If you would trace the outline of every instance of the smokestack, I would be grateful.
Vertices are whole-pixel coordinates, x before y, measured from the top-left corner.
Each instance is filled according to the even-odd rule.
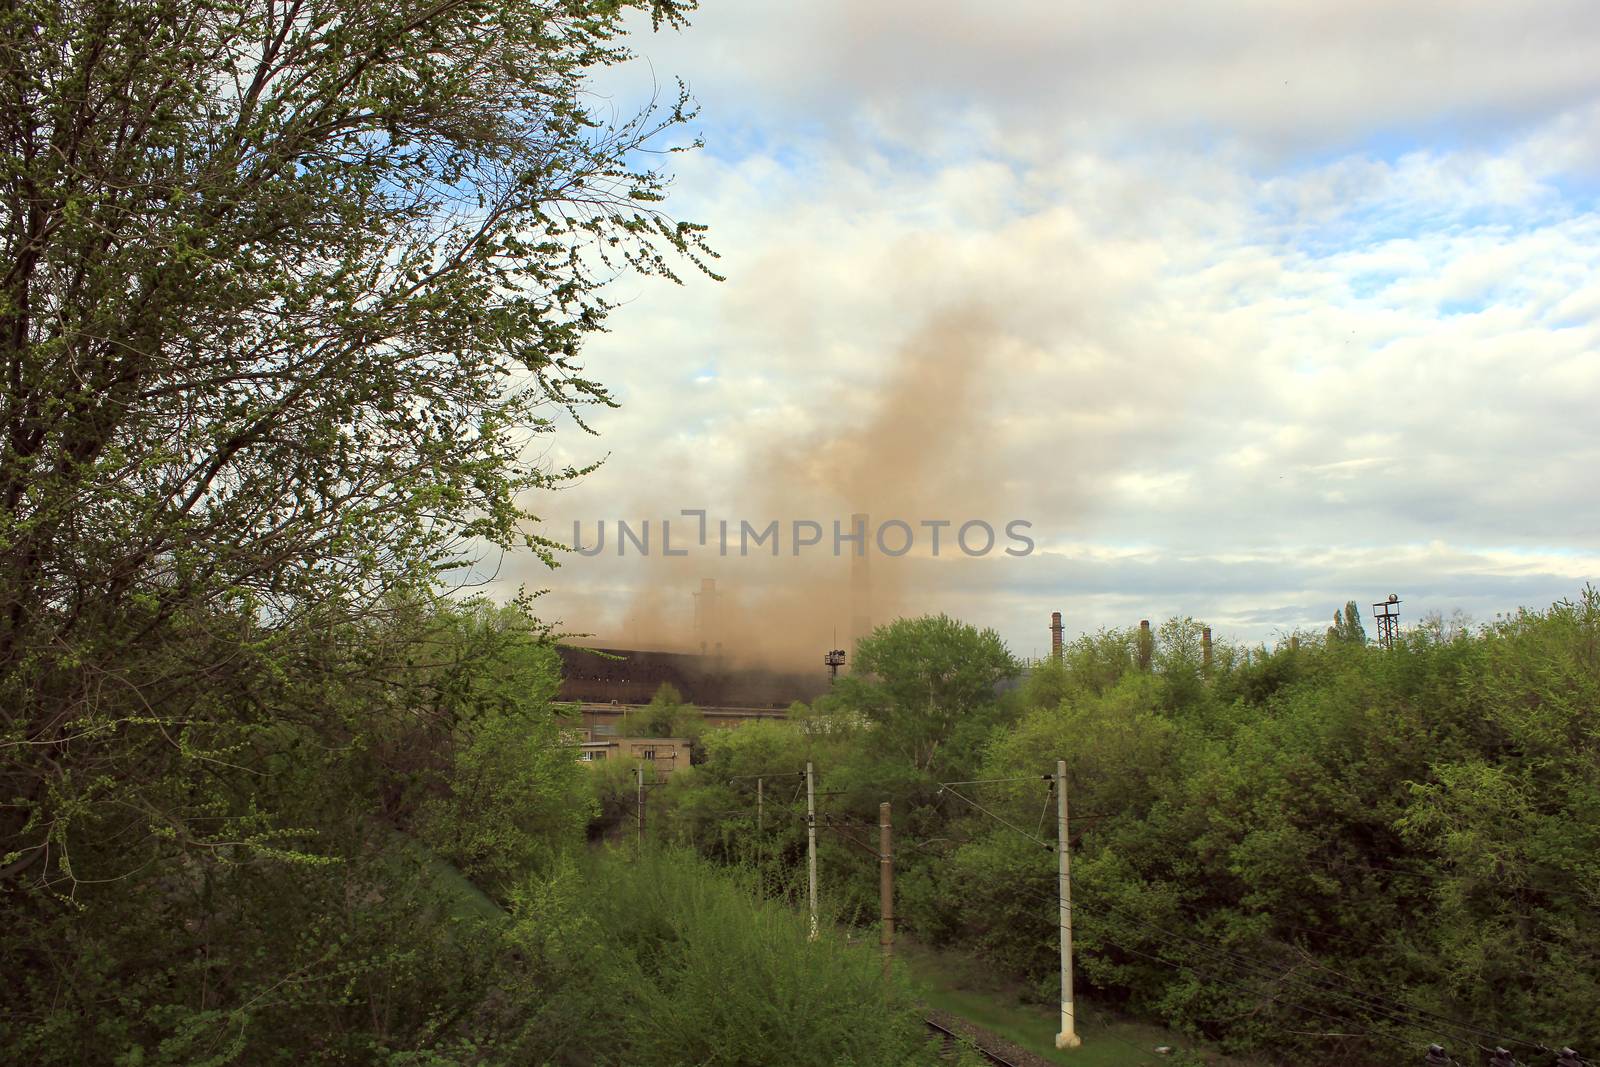
[[[1058,611],[1051,614],[1051,660],[1060,663],[1063,653],[1063,632],[1062,613]]]
[[[709,647],[715,642],[720,652],[720,644],[717,623],[717,595],[715,579],[702,578],[699,592],[695,594],[695,631],[701,655],[706,655]]]
[[[851,552],[850,577],[851,642],[850,653],[853,662],[861,639],[871,634],[871,586],[866,545],[868,518],[867,513],[855,513],[851,515],[851,534],[860,537],[860,542],[846,542]]]
[[[1149,620],[1141,620],[1139,633],[1137,650],[1139,669],[1143,671],[1149,671],[1151,666],[1153,651],[1153,640]]]
[[[1202,627],[1202,644],[1203,666],[1204,671],[1208,673],[1212,670],[1213,662],[1213,655],[1212,632],[1210,626]]]

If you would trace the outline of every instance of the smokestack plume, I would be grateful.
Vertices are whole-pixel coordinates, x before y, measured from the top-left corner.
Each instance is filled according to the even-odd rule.
[[[702,578],[699,592],[695,594],[695,631],[701,655],[705,655],[714,643],[720,655],[720,643],[717,622],[717,595],[715,579]]]
[[[553,503],[557,531],[581,518],[584,544],[595,546],[598,521],[610,519],[606,552],[569,563],[584,580],[560,582],[546,606],[568,631],[593,634],[598,645],[709,653],[719,639],[729,662],[814,672],[818,652],[838,648],[848,653],[878,625],[896,617],[942,611],[958,615],[986,610],[978,568],[997,575],[1004,543],[985,559],[969,558],[955,542],[962,520],[982,519],[995,525],[1026,512],[1013,500],[1021,483],[1001,475],[1015,463],[1010,436],[994,434],[990,411],[1015,407],[1002,385],[1012,361],[1040,359],[1042,351],[1005,316],[964,300],[951,306],[933,304],[890,339],[870,387],[848,375],[827,375],[812,398],[789,417],[763,420],[759,435],[709,483],[697,469],[645,471],[628,487],[611,483],[628,468],[622,458]],[[652,520],[660,551],[619,553],[614,522]],[[716,579],[715,608],[709,615],[681,598],[704,578]],[[893,555],[906,536],[891,526],[880,551],[876,527],[891,516],[911,527],[915,544]],[[790,551],[802,519],[821,536],[803,554]],[[682,507],[691,501],[708,505],[698,522]],[[663,524],[670,518],[672,555],[665,554]],[[942,528],[921,525],[939,515],[956,521]],[[763,540],[767,522],[777,523],[772,540]]]
[[[872,625],[870,615],[872,599],[871,578],[867,555],[868,515],[864,513],[853,513],[850,518],[852,536],[860,537],[860,541],[848,542],[851,552],[850,577],[850,607],[851,663],[855,659],[861,639],[870,634]]]
[[[1052,613],[1050,630],[1051,634],[1051,659],[1058,663],[1062,660],[1063,652],[1063,630],[1062,613],[1058,611]]]

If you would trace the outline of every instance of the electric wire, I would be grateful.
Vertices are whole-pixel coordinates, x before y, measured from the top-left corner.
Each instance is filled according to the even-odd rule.
[[[1048,814],[1050,802],[1054,795],[1054,783],[1052,780],[1050,788],[1046,790],[1040,814],[1039,824],[1036,830],[1036,835],[1042,835],[1044,828],[1045,820]]]
[[[1459,875],[1416,871],[1364,862],[1335,866],[1327,861],[1310,864],[1326,869],[1333,873],[1345,875],[1366,872],[1381,872],[1423,880],[1444,882],[1458,879]],[[1509,887],[1544,894],[1575,898],[1593,906],[1597,899],[1597,893],[1593,891],[1554,888],[1540,885]],[[1498,884],[1506,884],[1496,879]]]
[[[861,840],[848,832],[841,826],[830,820],[827,816],[823,816],[825,827],[833,830],[842,837],[876,857],[881,858],[882,854],[877,848]]]
[[[1098,936],[1106,943],[1127,953],[1145,958],[1173,969],[1187,970],[1199,976],[1259,998],[1263,998],[1303,1012],[1316,1015],[1349,1027],[1351,1020],[1287,999],[1284,993],[1273,993],[1226,979],[1196,967],[1191,960],[1176,962],[1163,956],[1155,956],[1125,944],[1099,932]],[[1382,1038],[1411,1047],[1411,1043],[1387,1034],[1376,1034],[1366,1030],[1358,1036]],[[1054,903],[1062,910],[1072,912],[1075,907],[1057,899]],[[1050,904],[1048,898],[1035,894],[1035,898]],[[1276,981],[1280,976],[1256,976]],[[1425,1027],[1417,1027],[1429,1033],[1439,1034]],[[1305,990],[1293,989],[1299,994]],[[1167,949],[1176,955],[1176,950]]]
[[[1496,1033],[1445,1016],[1371,994],[1317,981],[1315,976],[1291,977],[1294,971],[1282,972],[1269,962],[1235,953],[1221,946],[1173,932],[1109,905],[1107,911],[1154,933],[1168,952],[1181,956],[1181,949],[1169,947],[1185,941],[1207,959],[1207,966],[1232,967],[1236,977],[1244,976],[1284,987],[1284,993],[1273,993],[1198,970],[1191,959],[1180,963],[1127,946],[1098,931],[1099,936],[1109,945],[1176,970],[1183,970],[1299,1011],[1316,1015],[1352,1029],[1350,1018],[1338,1016],[1287,998],[1286,994],[1331,998],[1341,1002],[1344,1009],[1360,1013],[1368,1024],[1386,1029],[1372,1019],[1374,1015],[1411,1030],[1472,1044],[1485,1051],[1492,1051],[1474,1039],[1481,1036],[1502,1044],[1512,1044],[1547,1052],[1551,1050],[1544,1043]],[[942,784],[937,794],[936,810],[942,811],[946,791],[998,823],[1054,852],[1054,846],[1035,834],[1031,834],[950,786],[1038,779],[1032,776],[1025,778],[976,780]],[[868,853],[879,857],[878,850],[842,828],[848,823],[870,830],[867,823],[832,813],[822,815],[823,824]],[[903,836],[896,839],[897,846],[938,858],[949,854],[927,847],[934,839],[922,841]],[[1413,1047],[1412,1042],[1394,1035],[1367,1030],[1358,1034],[1317,1036],[1363,1037]],[[1446,877],[1368,864],[1365,869],[1424,878]],[[1311,958],[1310,966],[1348,981],[1355,980]],[[1040,894],[1018,885],[1022,894],[1045,904],[1053,901]],[[1058,899],[1052,903],[1070,912],[1072,906]],[[1047,792],[1041,818],[1041,831],[1050,796]],[[1331,932],[1305,930],[1354,942]],[[1104,814],[1073,816],[1077,818],[1102,818]],[[797,801],[802,782],[790,803]],[[843,790],[823,795],[842,795]]]
[[[1304,989],[1320,991],[1325,995],[1339,997],[1367,1012],[1374,1012],[1418,1029],[1443,1034],[1447,1032],[1435,1029],[1442,1026],[1456,1032],[1457,1036],[1470,1035],[1548,1052],[1543,1043],[1524,1038],[1495,1033],[1448,1017],[1365,993],[1318,983],[1309,983]],[[1128,919],[1154,929],[1170,938],[1179,937],[1212,952],[1229,956],[1256,970],[1257,974],[1275,981],[1283,980],[1282,976],[1272,972],[1270,964],[1240,956],[1222,948],[1166,931],[1134,916],[1124,915]],[[1018,828],[969,800],[977,809],[1013,829]],[[1393,1014],[1397,1009],[1402,1015]]]
[[[1268,962],[1239,954],[1214,944],[1177,933],[1108,904],[1107,911],[1127,921],[1143,927],[1167,943],[1186,942],[1218,963],[1232,966],[1259,980],[1287,985],[1300,995],[1333,997],[1345,1003],[1347,1009],[1370,1015],[1375,1014],[1399,1024],[1437,1036],[1459,1040],[1485,1048],[1476,1041],[1479,1037],[1541,1050],[1545,1049],[1543,1043],[1490,1031],[1372,994],[1302,978],[1297,981]],[[1051,903],[1050,899],[1024,887],[1016,887],[1042,903]],[[1057,900],[1057,904],[1070,911],[1073,907]],[[1118,944],[1106,936],[1108,943]]]
[[[948,787],[943,787],[940,792],[948,792],[1024,837],[1034,841],[1050,851],[1055,851],[1055,845],[1040,838],[1019,827],[1002,817],[989,810],[975,801],[956,790]]]
[[[1421,1030],[1442,1034],[1446,1032],[1436,1028],[1443,1026],[1461,1035],[1472,1035],[1543,1050],[1545,1046],[1539,1042],[1492,1032],[1443,1016],[1367,994],[1321,983],[1307,981],[1302,990],[1340,998],[1367,1014],[1375,1013]],[[1167,931],[1135,916],[1124,914],[1124,918],[1152,929],[1169,939],[1177,937],[1210,952],[1215,958],[1218,953],[1232,958],[1236,964],[1254,970],[1258,976],[1274,981],[1285,981],[1284,976],[1267,963],[1238,955],[1220,947]],[[975,804],[980,810],[1001,822],[1006,821]],[[1392,1009],[1397,1009],[1402,1015],[1396,1015]]]
[[[1009,783],[1027,781],[1051,780],[1051,775],[1030,775],[1015,777],[982,779],[939,783],[940,787],[980,784]]]

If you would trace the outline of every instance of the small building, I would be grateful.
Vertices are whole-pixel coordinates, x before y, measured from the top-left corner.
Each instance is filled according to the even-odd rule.
[[[688,739],[672,738],[599,737],[581,742],[578,760],[585,763],[595,763],[628,757],[652,765],[657,780],[666,778],[676,769],[690,766],[692,744]]]

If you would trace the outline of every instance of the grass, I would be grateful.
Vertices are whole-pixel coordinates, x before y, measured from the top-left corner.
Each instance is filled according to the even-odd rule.
[[[1019,987],[998,978],[977,959],[959,952],[941,951],[902,941],[896,944],[897,955],[907,968],[917,993],[929,1007],[944,1010],[1003,1036],[1054,1063],[1079,1067],[1172,1067],[1178,1057],[1154,1052],[1159,1045],[1199,1055],[1206,1063],[1224,1067],[1252,1067],[1247,1061],[1229,1058],[1197,1046],[1193,1040],[1157,1025],[1116,1018],[1101,1009],[1079,1002],[1078,1032],[1084,1043],[1076,1050],[1058,1050],[1053,1046],[1060,1019],[1056,1007],[1023,1002]]]

